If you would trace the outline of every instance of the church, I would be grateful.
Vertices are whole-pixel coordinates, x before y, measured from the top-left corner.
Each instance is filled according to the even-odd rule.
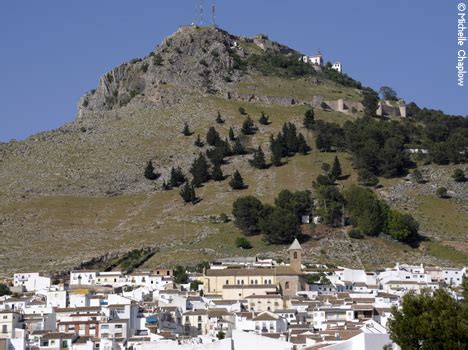
[[[269,267],[265,268],[253,267],[246,267],[242,268],[234,267],[215,268],[205,270],[203,276],[204,290],[205,294],[221,295],[224,299],[239,300],[251,295],[262,295],[278,293],[285,296],[294,296],[299,291],[304,290],[305,284],[302,270],[302,259],[303,249],[296,239],[288,249],[289,257],[289,265]]]

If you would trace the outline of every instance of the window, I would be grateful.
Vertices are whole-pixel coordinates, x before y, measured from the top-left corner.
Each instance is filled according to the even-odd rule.
[[[200,316],[198,316],[198,322],[201,322],[202,321],[202,317]]]
[[[293,254],[293,258],[296,259],[298,258],[297,252],[294,252]]]
[[[290,283],[289,282],[285,282],[285,289],[288,290],[290,289]]]
[[[197,330],[200,331],[202,330],[202,324],[200,323],[198,323]]]
[[[118,324],[114,326],[116,327],[114,328],[118,329],[122,329],[122,325],[120,324]]]
[[[229,284],[229,280],[226,280],[226,283],[224,284],[228,285]]]
[[[106,330],[110,327],[107,325],[101,325],[101,329],[104,330]]]
[[[3,325],[2,328],[2,333],[7,333],[7,325]]]
[[[68,344],[69,343],[65,340],[63,341],[62,342],[62,348],[67,348]]]
[[[167,271],[166,275],[170,275],[170,271]]]

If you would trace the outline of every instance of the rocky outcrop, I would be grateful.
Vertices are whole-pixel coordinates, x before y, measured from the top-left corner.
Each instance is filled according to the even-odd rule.
[[[237,81],[240,77],[240,73],[233,69],[235,64],[235,55],[242,57],[244,53],[235,43],[239,38],[217,28],[202,28],[191,26],[189,27],[182,27],[174,34],[167,38],[152,52],[147,57],[126,62],[102,76],[96,89],[91,91],[81,98],[78,108],[78,118],[83,118],[91,111],[107,111],[125,106],[135,100],[158,106],[174,98],[167,87],[181,87],[195,89],[205,93],[223,92],[228,82]]]

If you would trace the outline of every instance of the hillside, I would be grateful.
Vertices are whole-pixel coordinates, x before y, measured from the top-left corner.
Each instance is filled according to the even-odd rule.
[[[235,248],[234,239],[242,235],[232,222],[220,223],[219,214],[230,214],[233,201],[240,196],[252,194],[270,204],[281,189],[310,189],[312,181],[320,174],[322,162],[331,163],[337,154],[348,178],[340,182],[344,187],[356,182],[357,176],[349,153],[316,152],[315,135],[301,127],[304,113],[311,106],[315,107],[316,119],[340,124],[362,117],[361,108],[344,113],[320,108],[322,100],[332,107],[339,98],[359,107],[363,90],[328,79],[325,74],[297,61],[299,52],[262,37],[253,39],[238,37],[214,28],[184,27],[168,38],[145,58],[125,63],[101,77],[98,86],[80,100],[76,118],[59,129],[34,135],[25,140],[0,145],[0,233],[0,274],[31,270],[60,271],[109,252],[126,252],[134,248],[156,247],[157,253],[142,267],[149,268],[162,264],[191,263],[234,255],[284,255],[284,246],[269,246],[258,236],[252,237],[253,249],[248,251]],[[383,182],[384,189],[400,195],[390,201],[396,206],[409,210],[421,221],[423,234],[436,238],[414,249],[401,243],[378,237],[352,241],[343,231],[318,227],[317,238],[305,243],[309,260],[356,266],[382,266],[396,261],[467,264],[466,236],[468,217],[466,209],[466,186],[453,190],[459,195],[443,201],[434,197],[430,182],[417,188],[393,190],[405,184],[404,178]],[[214,126],[226,138],[230,126],[238,134],[245,116],[239,113],[240,106],[257,122],[262,111],[271,117],[271,125],[260,125],[256,135],[241,137],[246,148],[268,147],[270,135],[279,132],[284,122],[293,122],[314,149],[310,154],[291,157],[286,165],[257,171],[248,164],[251,155],[229,157],[222,170],[226,176],[239,169],[248,187],[244,191],[231,191],[227,181],[211,182],[196,190],[202,201],[195,205],[181,202],[178,189],[161,191],[162,181],[167,180],[171,166],[179,166],[186,172],[201,150],[193,144],[198,134],[204,139],[209,126]],[[143,173],[147,160],[152,160],[161,176],[156,182],[145,179]],[[428,165],[428,171],[437,174],[439,181],[449,182],[450,175],[447,167],[435,169]],[[194,135],[184,136],[181,132],[186,121]],[[215,124],[218,111],[226,121],[222,124]],[[446,214],[434,215],[434,206],[441,207]],[[403,190],[410,200],[401,198]],[[414,199],[413,206],[406,204]]]

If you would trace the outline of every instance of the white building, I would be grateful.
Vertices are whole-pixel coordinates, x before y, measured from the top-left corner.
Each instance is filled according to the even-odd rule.
[[[442,280],[448,285],[453,286],[457,286],[461,285],[463,278],[466,274],[466,267],[464,267],[460,269],[454,268],[442,268]]]
[[[26,291],[31,292],[48,289],[51,284],[51,278],[42,276],[40,273],[21,273],[19,274],[14,274],[13,283],[14,287],[23,287]]]
[[[332,69],[333,69],[341,73],[342,71],[342,66],[340,62],[336,62],[332,64]]]

